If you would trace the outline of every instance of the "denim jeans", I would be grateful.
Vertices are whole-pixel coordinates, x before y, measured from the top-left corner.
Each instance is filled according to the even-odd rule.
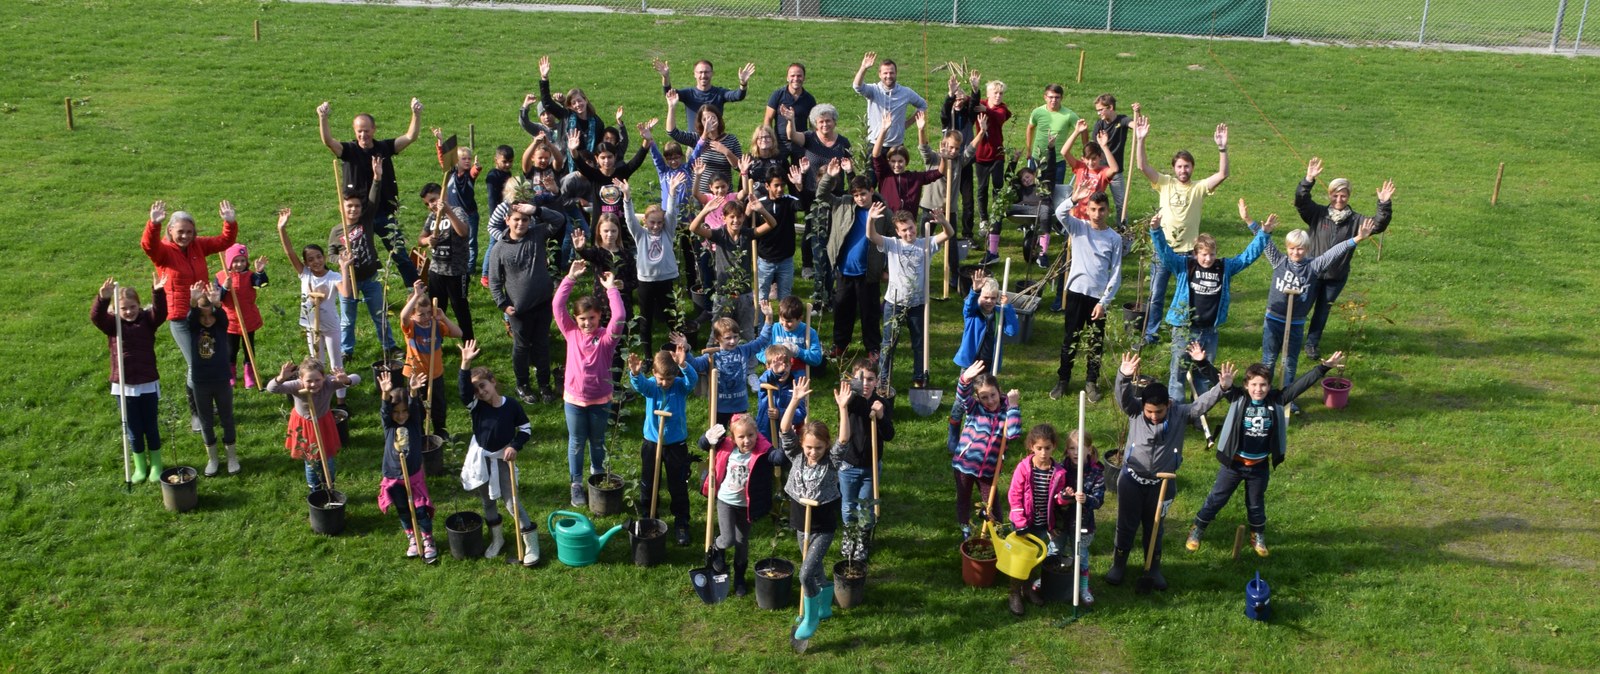
[[[1331,306],[1336,302],[1347,282],[1347,279],[1329,280],[1313,278],[1308,293],[1313,303],[1310,315],[1305,343],[1313,348],[1320,344],[1320,339],[1329,316]]]
[[[1202,529],[1206,528],[1228,502],[1241,482],[1245,485],[1247,521],[1252,532],[1262,533],[1267,520],[1264,503],[1264,494],[1269,483],[1270,469],[1267,460],[1250,466],[1239,463],[1220,467],[1212,489],[1195,517],[1194,524]]]
[[[467,222],[469,229],[469,233],[468,270],[478,266],[478,260],[480,225],[480,217],[478,213],[470,211],[467,215]]]
[[[381,339],[385,353],[397,347],[383,307],[383,286],[377,276],[364,281],[355,281],[355,287],[360,297],[341,297],[341,351],[346,354],[352,353],[355,347],[356,333],[356,311],[358,302],[365,302],[370,317]]]
[[[1208,359],[1215,360],[1218,340],[1218,335],[1215,327],[1196,330],[1189,327],[1174,327],[1172,331],[1171,360],[1168,385],[1170,398],[1175,401],[1186,401],[1185,390],[1187,381],[1186,372],[1190,366],[1191,361],[1187,353],[1188,343],[1198,340],[1205,350]],[[1196,372],[1194,382],[1195,396],[1208,391],[1215,383]]]
[[[1165,267],[1160,258],[1152,255],[1151,263],[1149,295],[1146,301],[1147,311],[1144,334],[1146,342],[1154,342],[1163,318],[1160,308],[1166,306],[1166,295],[1173,275],[1171,271]]]
[[[925,333],[923,318],[924,306],[902,307],[885,301],[882,306],[883,332],[878,373],[880,382],[889,382],[892,371],[895,350],[902,327],[908,327],[911,338],[911,347],[913,358],[913,379],[920,379],[926,375],[926,365],[923,361],[923,342]]]
[[[323,487],[322,461],[318,460],[308,460],[304,462],[306,482],[310,490],[315,491]],[[331,456],[326,459],[329,478],[337,485],[336,458]]]
[[[763,299],[767,299],[767,293],[773,285],[777,284],[777,296],[779,300],[792,295],[794,280],[794,261],[792,257],[774,262],[770,262],[764,259],[758,259],[757,265],[759,277],[758,285],[760,290],[759,297]]]
[[[567,452],[570,482],[575,483],[583,482],[581,473],[583,449],[586,442],[589,450],[591,473],[599,473],[606,460],[606,451],[604,441],[610,413],[610,404],[602,404],[583,406],[565,403],[564,408],[568,432]]]
[[[1275,364],[1283,346],[1285,326],[1283,321],[1268,317],[1264,319],[1262,349],[1262,363],[1275,373]],[[1297,369],[1296,365],[1302,347],[1304,323],[1292,324],[1289,333],[1289,347],[1285,369],[1285,384],[1294,380]]]
[[[863,507],[861,501],[871,499],[873,488],[871,468],[859,468],[843,462],[838,471],[841,500],[841,515],[845,524],[853,522],[857,511],[862,511],[864,528],[871,528],[873,524],[873,513],[871,508]]]
[[[1126,185],[1126,172],[1116,174],[1108,185],[1108,195],[1113,202],[1112,208],[1117,210],[1118,216],[1118,229],[1125,229],[1127,224],[1127,214],[1121,210],[1125,199]]]
[[[193,333],[187,320],[183,319],[166,321],[170,332],[180,351],[187,366],[186,371],[186,394],[192,430],[200,430],[201,424],[192,381],[193,363],[195,359]]]

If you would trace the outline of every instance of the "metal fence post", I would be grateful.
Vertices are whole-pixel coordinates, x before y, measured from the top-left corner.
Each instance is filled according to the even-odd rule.
[[[1580,16],[1580,20],[1575,39],[1572,52],[1574,56],[1579,54],[1580,45],[1589,5],[1589,0],[1585,0]]]
[[[1551,53],[1556,53],[1566,8],[1569,0],[1560,0],[1558,6],[1552,33],[1552,38],[1550,48]]]
[[[1269,35],[1269,30],[1271,11],[1271,0],[1266,0],[1264,17],[1263,22],[1263,27],[1262,38],[1267,38]]]
[[[1424,0],[1424,5],[1422,13],[1417,42],[1417,46],[1420,47],[1424,45],[1424,39],[1430,2],[1430,0]]]
[[[641,12],[643,13],[648,12],[648,0],[641,0]]]
[[[958,26],[958,20],[959,0],[952,0],[952,5],[951,26]]]
[[[1112,31],[1114,4],[1115,0],[1107,0],[1107,7],[1105,31]]]

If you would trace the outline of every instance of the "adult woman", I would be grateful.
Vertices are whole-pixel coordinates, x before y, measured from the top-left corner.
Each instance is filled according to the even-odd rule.
[[[802,247],[802,264],[804,270],[810,270],[816,289],[812,298],[828,303],[832,296],[832,270],[826,252],[828,237],[827,228],[830,216],[825,204],[818,213],[811,210],[817,184],[818,172],[835,159],[846,160],[851,159],[851,145],[849,139],[837,133],[838,112],[835,106],[828,104],[819,104],[812,109],[809,119],[813,131],[800,132],[796,127],[793,110],[786,107],[779,110],[786,120],[786,134],[792,147],[802,152],[810,168],[804,172],[800,208],[807,213],[804,245]]]
[[[152,204],[141,241],[143,251],[155,265],[167,288],[190,288],[195,282],[210,281],[207,257],[224,251],[236,242],[238,229],[234,208],[228,200],[219,204],[219,214],[224,223],[219,236],[197,237],[195,219],[184,210],[173,213],[163,237],[159,225],[166,217],[164,201],[157,201]],[[169,292],[167,324],[190,370],[194,363],[193,342],[187,318],[190,308],[189,295],[183,292]],[[187,382],[187,390],[192,430],[198,432],[201,428],[193,393],[192,382]]]
[[[1334,246],[1350,238],[1369,220],[1374,223],[1373,233],[1380,234],[1386,230],[1392,217],[1392,198],[1395,188],[1392,180],[1385,181],[1376,192],[1378,201],[1374,215],[1369,217],[1353,211],[1348,204],[1352,186],[1347,178],[1336,178],[1327,185],[1329,204],[1317,204],[1312,198],[1310,192],[1323,168],[1321,157],[1311,157],[1304,179],[1297,186],[1294,204],[1302,219],[1309,227],[1311,242],[1307,253],[1313,260]],[[1332,305],[1336,302],[1348,279],[1353,253],[1346,253],[1327,267],[1319,276],[1313,277],[1309,295],[1312,307],[1305,340],[1305,353],[1311,360],[1320,360],[1319,344]]]
[[[665,121],[667,133],[676,141],[686,147],[693,147],[702,142],[709,151],[700,151],[700,156],[705,165],[703,170],[697,170],[693,186],[694,193],[708,192],[713,178],[722,177],[732,183],[733,167],[737,165],[742,152],[742,146],[737,136],[727,131],[724,125],[720,108],[713,105],[702,106],[699,111],[700,133],[678,130],[675,123],[675,111],[680,99],[676,90],[666,92],[667,110]]]

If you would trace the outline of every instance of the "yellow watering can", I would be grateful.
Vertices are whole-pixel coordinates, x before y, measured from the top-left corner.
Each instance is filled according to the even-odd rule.
[[[1033,569],[1043,561],[1047,554],[1047,547],[1045,542],[1033,534],[1023,534],[1014,532],[1003,538],[991,538],[996,556],[996,568],[1001,572],[1015,579],[1026,580],[1030,577]]]

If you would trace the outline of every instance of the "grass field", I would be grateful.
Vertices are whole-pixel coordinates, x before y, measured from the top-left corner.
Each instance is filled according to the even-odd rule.
[[[272,212],[292,205],[295,239],[319,238],[335,220],[327,151],[317,142],[315,105],[331,100],[339,138],[357,110],[376,114],[381,135],[400,134],[409,97],[425,101],[424,124],[463,134],[475,122],[484,159],[495,144],[524,144],[515,108],[536,83],[538,54],[551,53],[556,87],[583,86],[602,110],[624,103],[632,121],[661,111],[650,57],[669,57],[684,80],[695,58],[759,65],[752,91],[770,92],[787,61],[805,60],[817,98],[841,105],[843,133],[859,142],[861,103],[846,87],[863,50],[899,59],[903,82],[927,93],[916,52],[922,27],[217,2],[107,1],[0,3],[0,31],[11,67],[0,85],[0,192],[1,250],[14,269],[0,280],[0,361],[10,369],[0,407],[0,529],[0,670],[398,670],[773,669],[970,671],[1031,668],[1126,671],[1575,671],[1600,664],[1599,552],[1597,347],[1595,189],[1600,142],[1588,101],[1600,72],[1596,60],[1222,42],[1210,46],[1295,148],[1277,139],[1197,40],[1005,31],[927,29],[930,60],[961,59],[1008,81],[1015,109],[1030,110],[1043,83],[1071,80],[1072,42],[1089,52],[1083,85],[1068,85],[1068,106],[1084,113],[1101,90],[1144,104],[1152,120],[1152,158],[1189,146],[1211,171],[1210,129],[1221,120],[1232,127],[1233,176],[1206,206],[1206,225],[1228,255],[1245,245],[1233,200],[1293,219],[1292,191],[1312,153],[1355,182],[1354,207],[1368,212],[1381,179],[1397,181],[1396,216],[1380,261],[1364,248],[1345,298],[1366,301],[1365,331],[1336,315],[1323,347],[1355,350],[1351,406],[1332,412],[1308,397],[1269,495],[1271,558],[1227,560],[1227,531],[1244,520],[1242,503],[1227,507],[1199,553],[1181,551],[1182,535],[1216,469],[1193,433],[1168,531],[1167,593],[1145,598],[1104,584],[1116,506],[1102,508],[1094,554],[1095,611],[1063,630],[1052,626],[1070,607],[1005,614],[1003,589],[970,590],[959,581],[944,423],[896,409],[899,436],[886,452],[882,528],[865,605],[826,622],[802,660],[788,650],[789,614],[760,612],[749,599],[702,607],[685,579],[699,553],[672,549],[670,565],[638,570],[615,539],[595,566],[571,570],[551,560],[536,570],[447,559],[435,568],[403,560],[394,520],[375,509],[380,435],[370,384],[353,397],[355,441],[341,458],[340,487],[352,496],[348,533],[327,539],[309,533],[299,464],[281,450],[285,401],[260,394],[241,394],[242,475],[201,481],[201,508],[184,516],[165,513],[154,485],[123,494],[115,402],[106,395],[105,340],[85,320],[90,297],[107,274],[141,284],[150,270],[136,243],[151,200],[199,214],[201,234],[216,232],[215,202],[229,198],[239,209],[243,242],[272,258],[261,358],[281,363],[303,348],[292,327],[295,290],[272,235]],[[1024,421],[1070,425],[1077,410],[1048,398],[1062,328],[1057,314],[1040,314],[1030,343],[1009,350],[1005,385],[1023,390]],[[566,501],[563,419],[553,406],[537,408],[521,493],[538,519]],[[1233,320],[1222,330],[1222,360],[1256,360],[1267,270],[1260,264],[1235,280]],[[204,449],[181,420],[181,357],[161,338],[167,464],[200,465]],[[1242,617],[1241,587],[1256,569],[1274,585],[1277,619],[1260,625]],[[415,188],[436,171],[425,145],[398,160],[407,227],[416,227]],[[473,296],[491,367],[509,369],[509,349],[483,292]],[[451,477],[430,482],[441,514],[476,506]],[[1107,446],[1123,423],[1108,400],[1091,409],[1090,430]],[[936,305],[936,344],[954,344],[959,305]],[[730,128],[748,130],[761,119],[758,101],[730,107]],[[638,430],[625,429],[612,450],[633,471]],[[935,349],[935,379],[951,391],[956,369]],[[1507,163],[1499,206],[1488,204],[1497,162]],[[767,556],[773,528],[760,524],[751,555]],[[355,363],[378,359],[367,323]],[[77,101],[77,131],[66,131],[64,97]],[[1137,191],[1135,213],[1154,209],[1151,192]],[[776,551],[797,558],[791,536]]]

